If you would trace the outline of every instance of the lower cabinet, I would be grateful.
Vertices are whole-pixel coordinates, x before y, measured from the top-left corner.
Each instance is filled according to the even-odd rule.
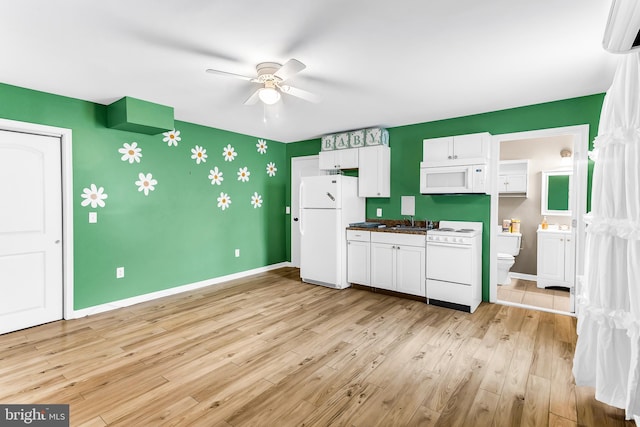
[[[574,283],[575,261],[575,243],[570,230],[565,231],[555,230],[543,230],[539,229],[537,233],[537,287],[544,288],[551,286],[573,287]]]
[[[401,233],[373,232],[371,236],[371,265],[370,286],[420,296],[426,296],[425,289],[425,236]]]
[[[371,232],[367,231],[351,230],[347,230],[347,279],[349,283],[359,284],[369,286],[370,284],[370,236]]]

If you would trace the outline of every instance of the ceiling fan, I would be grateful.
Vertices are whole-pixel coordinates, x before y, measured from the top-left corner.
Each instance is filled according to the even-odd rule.
[[[310,92],[284,84],[284,82],[307,67],[303,63],[295,59],[291,59],[282,65],[274,62],[265,62],[259,63],[256,67],[257,77],[251,77],[213,69],[207,69],[206,72],[245,80],[262,85],[243,103],[246,105],[253,105],[259,100],[268,105],[277,103],[281,97],[281,93],[287,94],[310,102],[317,103],[321,100],[319,96]]]

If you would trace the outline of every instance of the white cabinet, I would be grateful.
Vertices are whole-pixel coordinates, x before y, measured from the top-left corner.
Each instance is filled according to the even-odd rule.
[[[359,164],[359,148],[351,148],[353,149],[348,149],[325,151],[321,151],[319,154],[319,168],[322,170],[345,169],[351,169],[358,168]]]
[[[527,197],[528,183],[528,160],[506,160],[499,163],[498,189],[500,196],[518,196]]]
[[[571,230],[543,230],[539,228],[537,234],[537,287],[544,288],[551,286],[573,287],[574,283],[575,261],[575,241]]]
[[[371,287],[380,288],[420,296],[425,296],[425,236],[416,234],[374,232],[371,236]]]
[[[451,166],[463,164],[484,164],[488,161],[491,136],[488,132],[472,134],[428,139],[423,140],[423,158],[424,166],[428,167],[433,166]]]
[[[359,149],[358,195],[361,197],[390,197],[390,148],[384,144],[378,146],[364,147]]]
[[[347,282],[370,286],[370,238],[371,232],[367,231],[353,230],[347,230]]]

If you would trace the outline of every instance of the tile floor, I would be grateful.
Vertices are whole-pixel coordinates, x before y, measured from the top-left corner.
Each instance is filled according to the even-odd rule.
[[[519,303],[544,308],[569,312],[569,306],[570,300],[568,288],[557,287],[544,289],[537,288],[535,281],[513,278],[510,285],[506,285],[498,286],[498,300]]]

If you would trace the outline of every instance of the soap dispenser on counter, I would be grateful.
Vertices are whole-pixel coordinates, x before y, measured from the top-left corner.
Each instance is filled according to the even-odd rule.
[[[544,216],[541,223],[541,229],[543,230],[547,230],[548,228],[548,223],[547,218],[548,217]]]

